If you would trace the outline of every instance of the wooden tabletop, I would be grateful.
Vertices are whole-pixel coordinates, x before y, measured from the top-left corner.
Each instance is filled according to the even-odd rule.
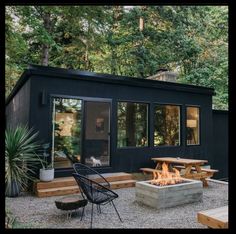
[[[202,160],[190,159],[182,158],[166,157],[159,157],[161,158],[157,157],[159,158],[152,158],[152,160],[159,162],[175,163],[186,164],[203,164],[209,162],[206,160]]]

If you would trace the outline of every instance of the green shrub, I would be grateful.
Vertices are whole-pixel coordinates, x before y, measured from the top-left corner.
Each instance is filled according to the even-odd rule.
[[[18,126],[15,128],[7,128],[5,131],[5,196],[18,196],[20,192],[28,187],[28,182],[35,179],[35,172],[38,167],[40,162],[39,158],[36,153],[40,146],[35,140],[39,132],[34,133],[32,128],[30,129],[26,126]]]

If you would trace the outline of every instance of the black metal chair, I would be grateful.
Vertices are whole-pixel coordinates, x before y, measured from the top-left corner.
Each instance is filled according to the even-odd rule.
[[[93,216],[93,204],[95,204],[99,206],[101,205],[105,205],[109,203],[111,203],[113,206],[121,222],[122,222],[122,220],[114,204],[113,200],[117,198],[118,198],[118,194],[117,194],[108,188],[84,176],[78,173],[74,173],[72,174],[76,181],[79,187],[82,191],[82,196],[86,196],[87,199],[92,205],[91,217],[90,228],[92,228]]]
[[[102,185],[109,188],[111,187],[110,183],[106,180],[106,178],[99,173],[99,172],[84,164],[80,163],[74,163],[73,166],[75,172],[84,176],[90,179],[95,180]]]

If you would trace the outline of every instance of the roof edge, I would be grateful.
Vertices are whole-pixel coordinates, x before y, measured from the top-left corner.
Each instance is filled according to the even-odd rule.
[[[194,92],[200,93],[212,95],[216,94],[213,88],[211,88],[200,86],[172,82],[168,82],[135,77],[126,76],[122,76],[109,74],[98,73],[87,71],[54,67],[38,65],[33,64],[29,64],[27,69],[25,69],[11,92],[7,98],[5,104],[7,105],[15,95],[20,88],[26,83],[30,76],[35,75],[40,75],[58,77],[64,78],[70,76],[74,78],[78,78],[78,76],[83,77],[89,80],[88,78],[94,79],[94,77],[101,78],[96,81],[103,82],[109,82],[118,83],[123,82],[127,85],[150,87],[150,84],[152,84],[154,88],[158,88],[171,89],[176,88],[180,91],[186,91],[186,89],[192,89],[192,91],[198,89],[198,92],[196,91]]]

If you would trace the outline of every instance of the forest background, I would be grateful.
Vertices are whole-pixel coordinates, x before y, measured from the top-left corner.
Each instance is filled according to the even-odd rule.
[[[73,69],[85,70],[95,72],[143,78],[156,74],[158,69],[164,68],[178,73],[177,81],[181,83],[197,85],[214,88],[216,93],[213,99],[213,109],[228,110],[228,6],[156,6],[152,5],[132,6],[80,6],[5,6],[5,97],[7,98],[23,71],[30,64],[35,64]]]

